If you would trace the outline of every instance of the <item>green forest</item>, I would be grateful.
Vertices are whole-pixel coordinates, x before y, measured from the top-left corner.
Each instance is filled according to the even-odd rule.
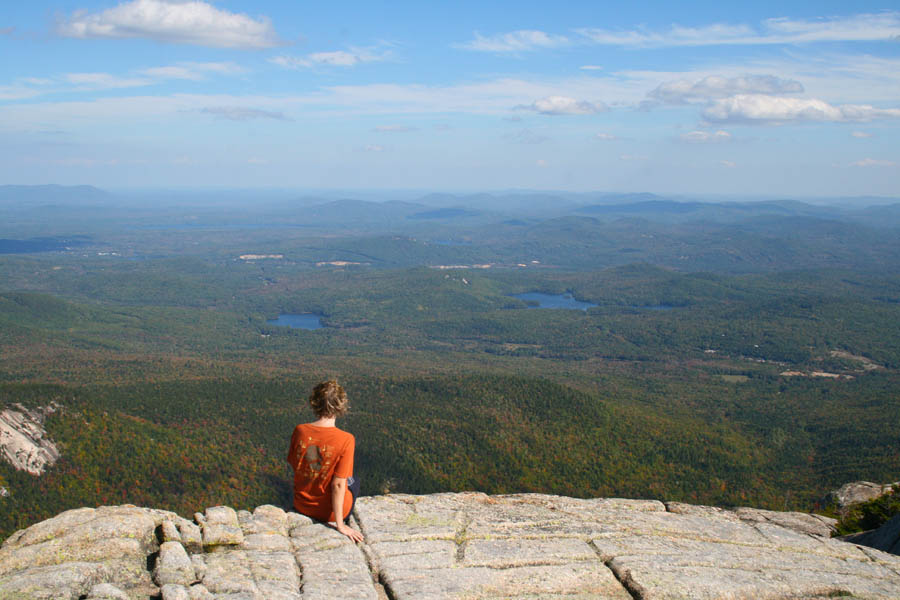
[[[900,261],[896,230],[821,219],[751,215],[743,220],[668,222],[576,215],[525,220],[407,223],[349,219],[346,225],[269,228],[143,228],[114,215],[68,230],[91,241],[68,250],[0,255],[0,408],[60,406],[46,421],[48,437],[60,446],[61,460],[38,477],[0,461],[0,537],[71,507],[129,503],[171,509],[186,515],[218,503],[241,507],[290,503],[290,471],[284,459],[292,428],[312,418],[305,399],[316,382],[336,376],[351,395],[351,411],[339,424],[357,437],[356,469],[365,494],[478,490],[490,493],[540,492],[585,497],[612,496],[812,511],[826,492],[851,480],[896,481],[900,468]],[[593,305],[586,310],[538,309],[515,296],[527,292],[565,294]],[[322,329],[281,328],[268,322],[284,313],[321,315]],[[8,211],[18,218],[0,233],[11,238],[15,228],[40,233],[34,213]],[[244,259],[254,253],[280,258]],[[231,213],[232,224],[249,217]]]

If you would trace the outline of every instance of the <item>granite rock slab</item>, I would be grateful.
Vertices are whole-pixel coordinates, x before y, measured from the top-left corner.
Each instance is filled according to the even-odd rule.
[[[818,516],[747,509],[731,510],[652,501],[616,499],[579,499],[533,494],[490,496],[479,494],[438,494],[426,496],[397,495],[360,498],[355,511],[366,540],[372,568],[393,599],[606,598],[649,600],[748,600],[843,597],[889,600],[900,598],[900,559],[829,537],[831,522]]]
[[[359,498],[350,525],[364,533],[365,542],[357,545],[328,525],[271,505],[240,511],[224,506],[207,508],[189,520],[167,511],[129,506],[87,508],[68,511],[10,536],[0,548],[0,600],[151,600],[329,600],[334,598],[376,600],[534,600],[547,598],[557,600],[814,600],[838,597],[873,600],[900,600],[900,556],[830,537],[830,521],[819,516],[744,508],[734,510],[648,500],[570,498],[537,494],[490,496],[475,492],[418,496],[399,494]]]

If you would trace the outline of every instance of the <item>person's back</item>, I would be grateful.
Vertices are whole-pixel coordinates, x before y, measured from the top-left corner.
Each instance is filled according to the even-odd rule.
[[[328,522],[336,520],[331,499],[331,488],[333,476],[346,479],[352,476],[355,439],[351,434],[334,427],[324,427],[311,424],[301,424],[296,427],[293,433],[288,461],[294,466],[294,506],[297,511],[318,520]],[[351,495],[346,494],[341,512],[341,519],[349,514],[352,501]]]
[[[308,401],[319,419],[314,422],[296,426],[292,436],[287,458],[294,472],[294,508],[299,512],[315,519],[326,522],[334,522],[338,531],[357,541],[363,540],[361,534],[347,526],[345,522],[359,493],[359,484],[352,478],[355,444],[353,435],[335,427],[335,419],[346,412],[348,403],[346,393],[336,381],[327,381],[315,387]]]

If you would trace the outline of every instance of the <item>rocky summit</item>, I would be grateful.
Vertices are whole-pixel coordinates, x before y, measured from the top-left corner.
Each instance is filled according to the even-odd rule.
[[[815,515],[747,509],[732,510],[646,500],[582,499],[530,494],[491,496],[479,493],[392,495],[359,498],[351,524],[365,534],[365,544],[356,545],[330,527],[273,506],[260,506],[250,513],[219,505],[186,519],[171,512],[131,506],[84,508],[68,511],[10,536],[0,549],[0,599],[108,600],[131,599],[193,600],[432,599],[610,599],[621,600],[706,599],[737,600],[853,598],[900,599],[900,557],[829,537],[833,521]]]

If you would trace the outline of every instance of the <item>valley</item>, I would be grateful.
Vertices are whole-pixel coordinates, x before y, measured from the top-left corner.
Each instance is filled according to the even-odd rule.
[[[419,202],[262,198],[252,208],[222,199],[144,203],[91,191],[89,201],[55,202],[52,209],[6,190],[0,194],[0,238],[25,241],[36,238],[78,239],[80,244],[0,255],[0,408],[59,406],[45,421],[48,435],[60,449],[60,460],[39,478],[1,462],[0,537],[70,507],[115,503],[159,506],[187,515],[204,506],[285,504],[291,486],[284,454],[293,425],[309,418],[304,399],[317,381],[337,376],[352,398],[346,428],[357,436],[357,466],[365,494],[477,490],[489,493],[540,492],[580,497],[619,496],[731,506],[810,510],[825,492],[850,480],[893,481],[900,470],[900,238],[890,205],[844,209],[794,202],[688,202],[657,197],[424,196]],[[320,328],[284,327],[273,321],[284,315],[318,316]],[[530,310],[549,297],[576,307]]]

